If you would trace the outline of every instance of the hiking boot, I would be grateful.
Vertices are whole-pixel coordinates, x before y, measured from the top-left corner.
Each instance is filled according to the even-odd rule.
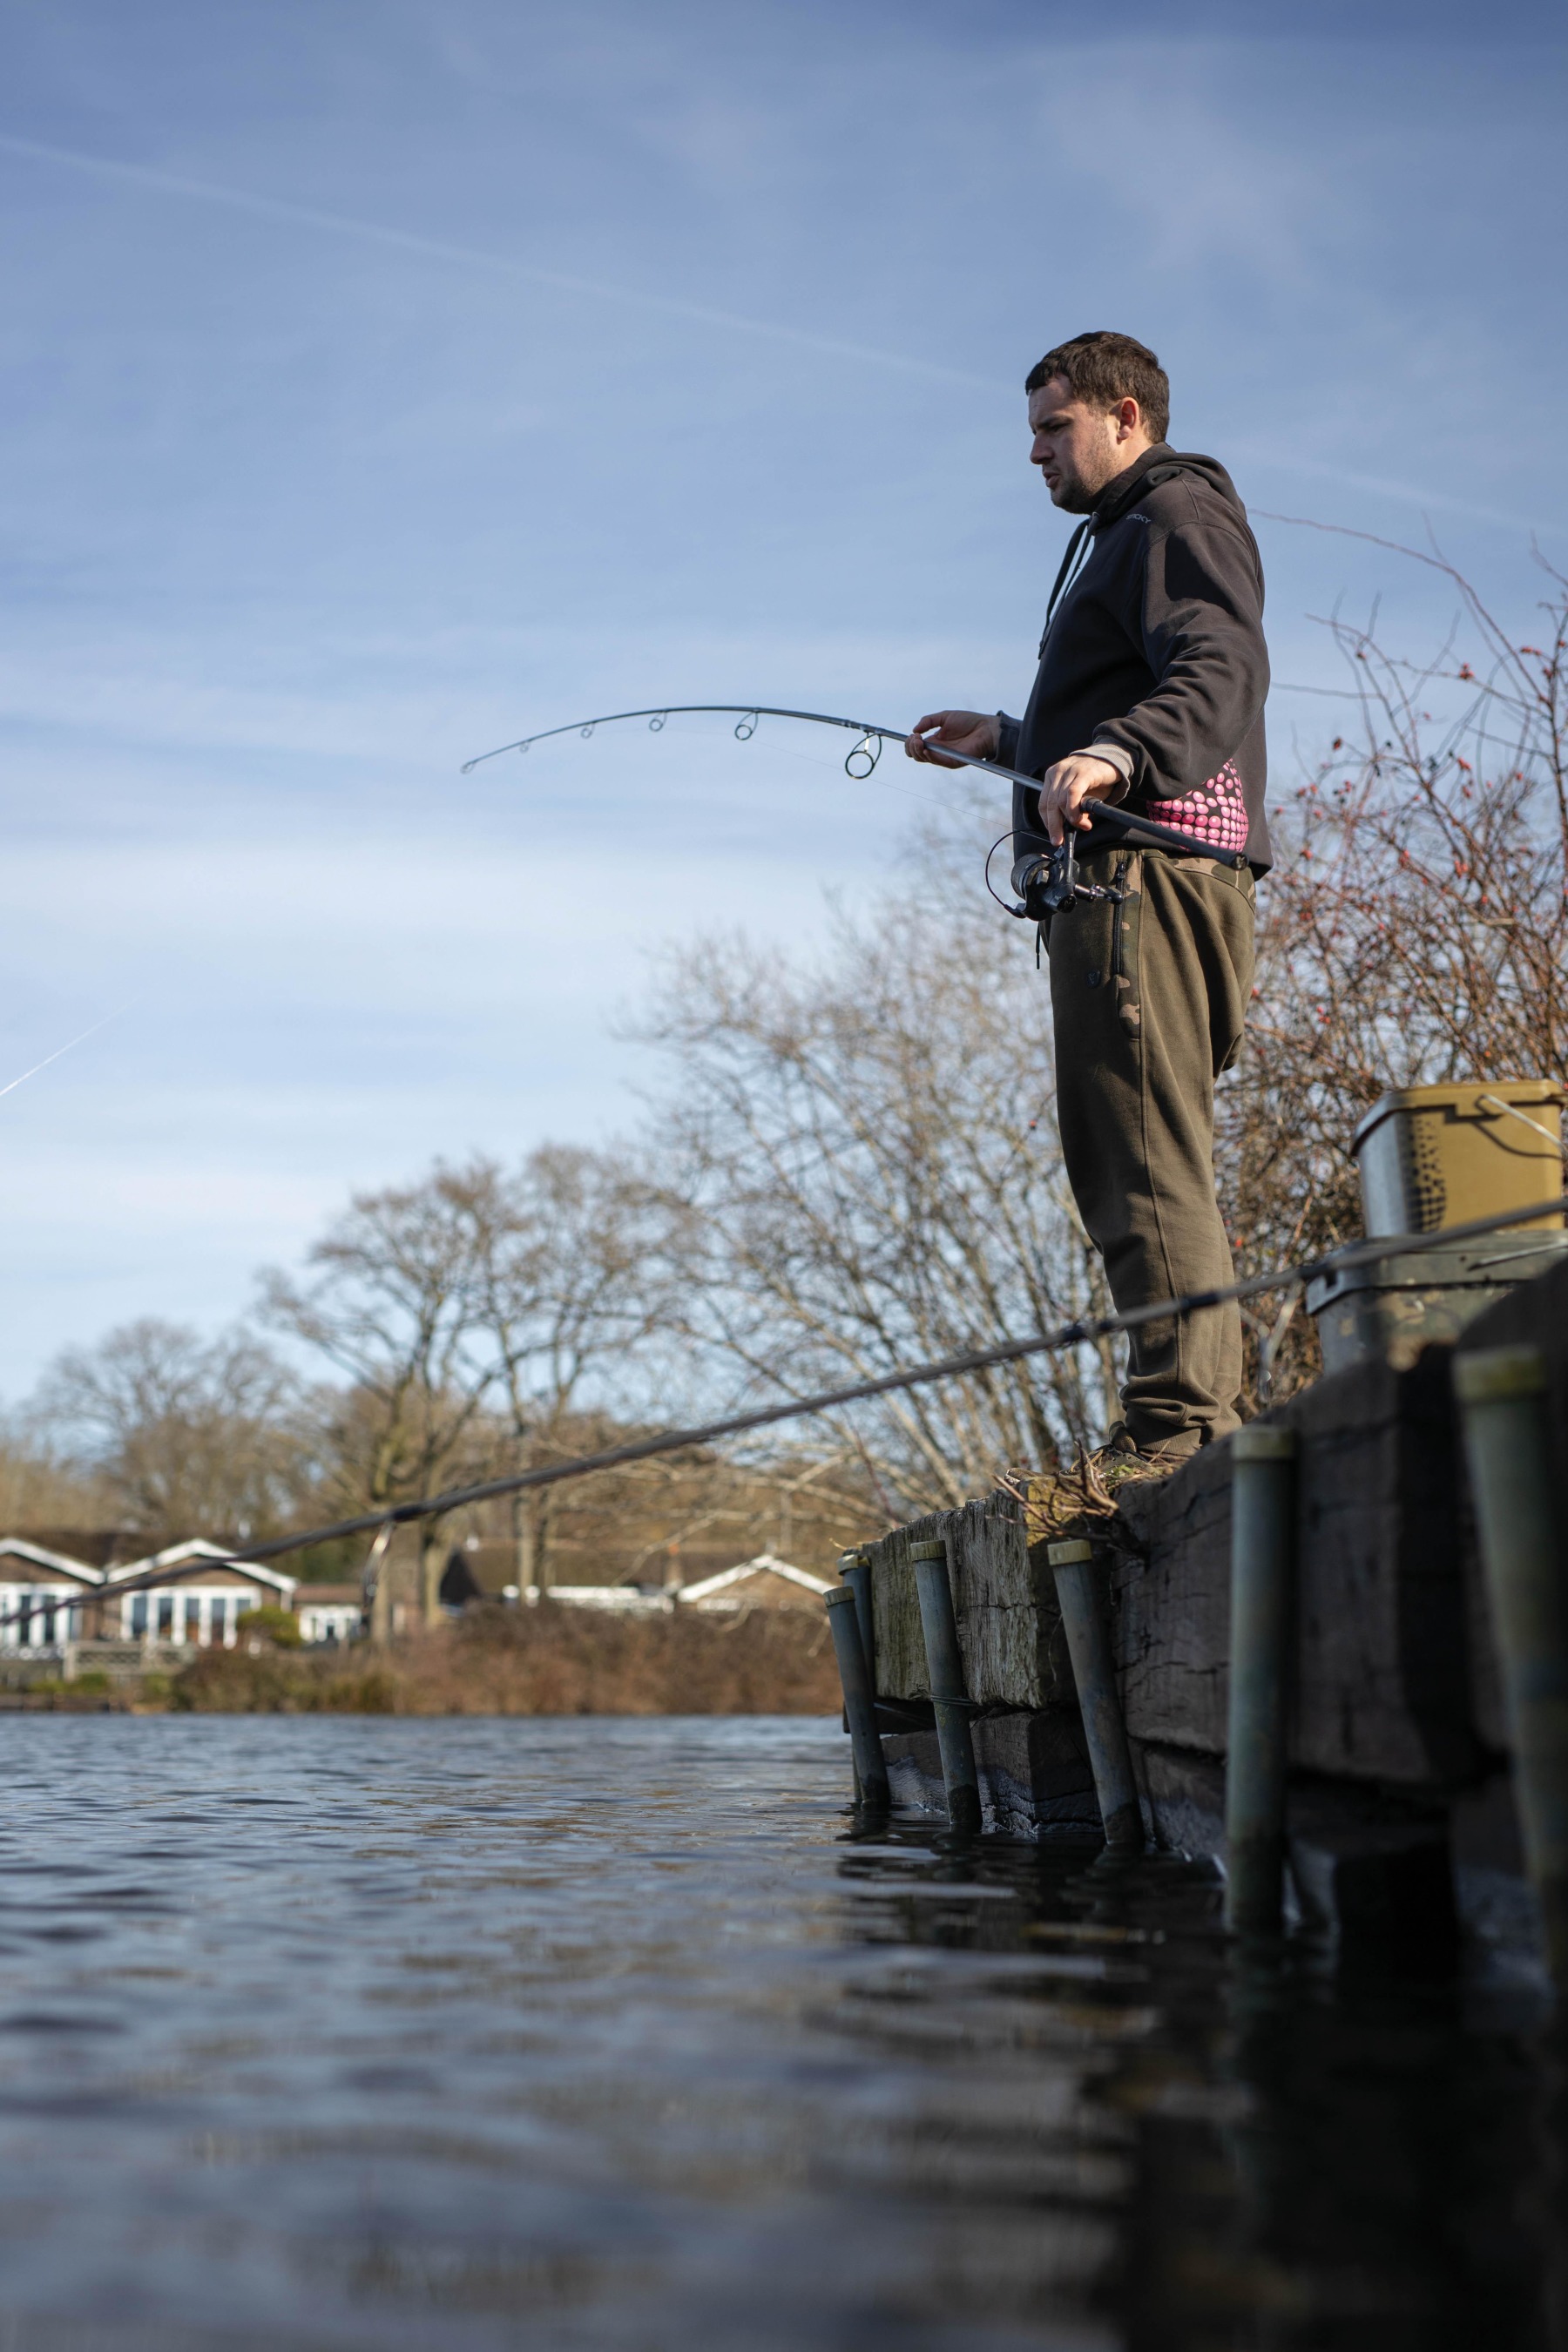
[[[1195,1435],[1182,1434],[1158,1445],[1146,1448],[1138,1446],[1122,1421],[1112,1424],[1104,1444],[1089,1457],[1102,1476],[1108,1471],[1120,1471],[1124,1477],[1129,1472],[1142,1477],[1169,1475],[1196,1454],[1200,1443]]]

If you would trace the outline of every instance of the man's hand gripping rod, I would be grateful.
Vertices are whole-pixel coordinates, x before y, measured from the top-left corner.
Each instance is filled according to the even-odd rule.
[[[599,726],[642,719],[658,733],[673,715],[730,715],[739,719],[734,731],[740,740],[751,740],[763,715],[828,726],[855,733],[859,739],[845,758],[846,772],[863,782],[876,767],[883,742],[905,740],[908,732],[827,714],[752,704],[668,706],[605,715],[547,730],[464,762],[463,774],[503,751],[527,752],[535,742],[573,733],[587,739]],[[1021,902],[1006,910],[1017,919],[1039,920],[1048,914],[1068,911],[1079,899],[1093,900],[1121,895],[1079,880],[1073,834],[1068,831],[1058,847],[1026,854],[1014,864],[1012,882]],[[1246,853],[1220,850],[1157,822],[1107,803],[1096,803],[1097,818],[1116,826],[1132,841],[1146,840],[1238,870],[1247,864]],[[944,760],[1038,793],[1040,779],[943,746]]]

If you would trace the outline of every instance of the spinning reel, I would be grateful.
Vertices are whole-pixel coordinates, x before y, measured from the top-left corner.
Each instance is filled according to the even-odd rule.
[[[1010,879],[1020,902],[1005,909],[1015,918],[1042,923],[1054,914],[1070,912],[1079,901],[1121,903],[1128,894],[1121,888],[1086,882],[1079,877],[1074,835],[1069,831],[1058,847],[1027,853],[1015,863]]]

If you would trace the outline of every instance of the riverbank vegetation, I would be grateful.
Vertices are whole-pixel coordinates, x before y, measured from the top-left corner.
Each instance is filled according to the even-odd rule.
[[[1110,1303],[1067,1189],[1053,1131],[1048,1006],[1026,927],[1005,922],[980,890],[972,811],[923,839],[883,908],[837,923],[821,954],[792,963],[736,936],[673,947],[638,1014],[653,1105],[640,1132],[610,1148],[547,1143],[510,1168],[481,1156],[354,1198],[293,1270],[267,1273],[244,1328],[212,1339],[150,1319],[61,1356],[0,1454],[0,1515],[9,1523],[269,1534],[563,1458],[626,1434],[862,1379],[1096,1312]],[[1542,571],[1539,627],[1521,643],[1437,557],[1412,555],[1447,573],[1456,626],[1435,660],[1413,663],[1367,628],[1331,625],[1345,667],[1344,720],[1300,781],[1276,730],[1276,871],[1262,888],[1258,985],[1247,1049],[1219,1093],[1220,1191],[1246,1271],[1327,1249],[1360,1229],[1348,1139],[1359,1115],[1387,1085],[1568,1074],[1568,582]],[[470,1536],[513,1545],[517,1582],[673,1580],[765,1549],[823,1569],[840,1546],[984,1489],[1006,1465],[1061,1463],[1099,1439],[1114,1412],[1118,1352],[1109,1344],[1015,1363],[869,1403],[776,1444],[722,1457],[695,1453],[463,1515],[427,1531],[432,1554]],[[676,1689],[679,1657],[746,1657],[763,1633],[648,1633],[644,1665],[629,1645],[603,1687]],[[563,1619],[534,1663],[493,1643],[482,1674],[597,1689]],[[1318,1368],[1310,1324],[1277,1326],[1276,1392]],[[192,1694],[297,1671],[274,1655],[202,1664]],[[300,1664],[300,1692],[403,1667]],[[351,1546],[305,1560],[306,1573],[345,1575],[360,1557]],[[1250,1325],[1254,1402],[1274,1300]],[[452,1676],[481,1666],[454,1636]]]
[[[436,1716],[826,1714],[841,1704],[828,1630],[822,1612],[757,1609],[727,1619],[689,1610],[631,1619],[546,1603],[525,1611],[489,1606],[468,1610],[459,1620],[374,1652],[363,1643],[323,1655],[266,1645],[205,1652],[168,1683],[156,1702],[174,1712],[350,1713]]]

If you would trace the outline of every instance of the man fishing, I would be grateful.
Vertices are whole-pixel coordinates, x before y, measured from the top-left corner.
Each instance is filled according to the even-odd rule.
[[[1052,591],[1035,683],[1023,719],[951,709],[921,717],[905,742],[910,757],[952,766],[946,751],[996,761],[1040,780],[1038,793],[1014,786],[1015,856],[1058,844],[1074,829],[1083,880],[1114,894],[1055,915],[1047,925],[1058,1121],[1068,1178],[1119,1310],[1229,1283],[1234,1271],[1213,1175],[1215,1079],[1237,1056],[1252,986],[1255,877],[1268,868],[1263,709],[1268,684],[1260,559],[1241,501],[1222,465],[1168,446],[1169,383],[1153,352],[1127,335],[1098,331],[1050,350],[1026,379],[1032,457],[1057,508],[1080,516]],[[1242,1366],[1240,1314],[1234,1304],[1135,1328],[1112,1447],[1172,1465],[1237,1426]],[[1134,844],[1095,810],[1120,803],[1212,846],[1247,853],[1240,871],[1171,847]]]

